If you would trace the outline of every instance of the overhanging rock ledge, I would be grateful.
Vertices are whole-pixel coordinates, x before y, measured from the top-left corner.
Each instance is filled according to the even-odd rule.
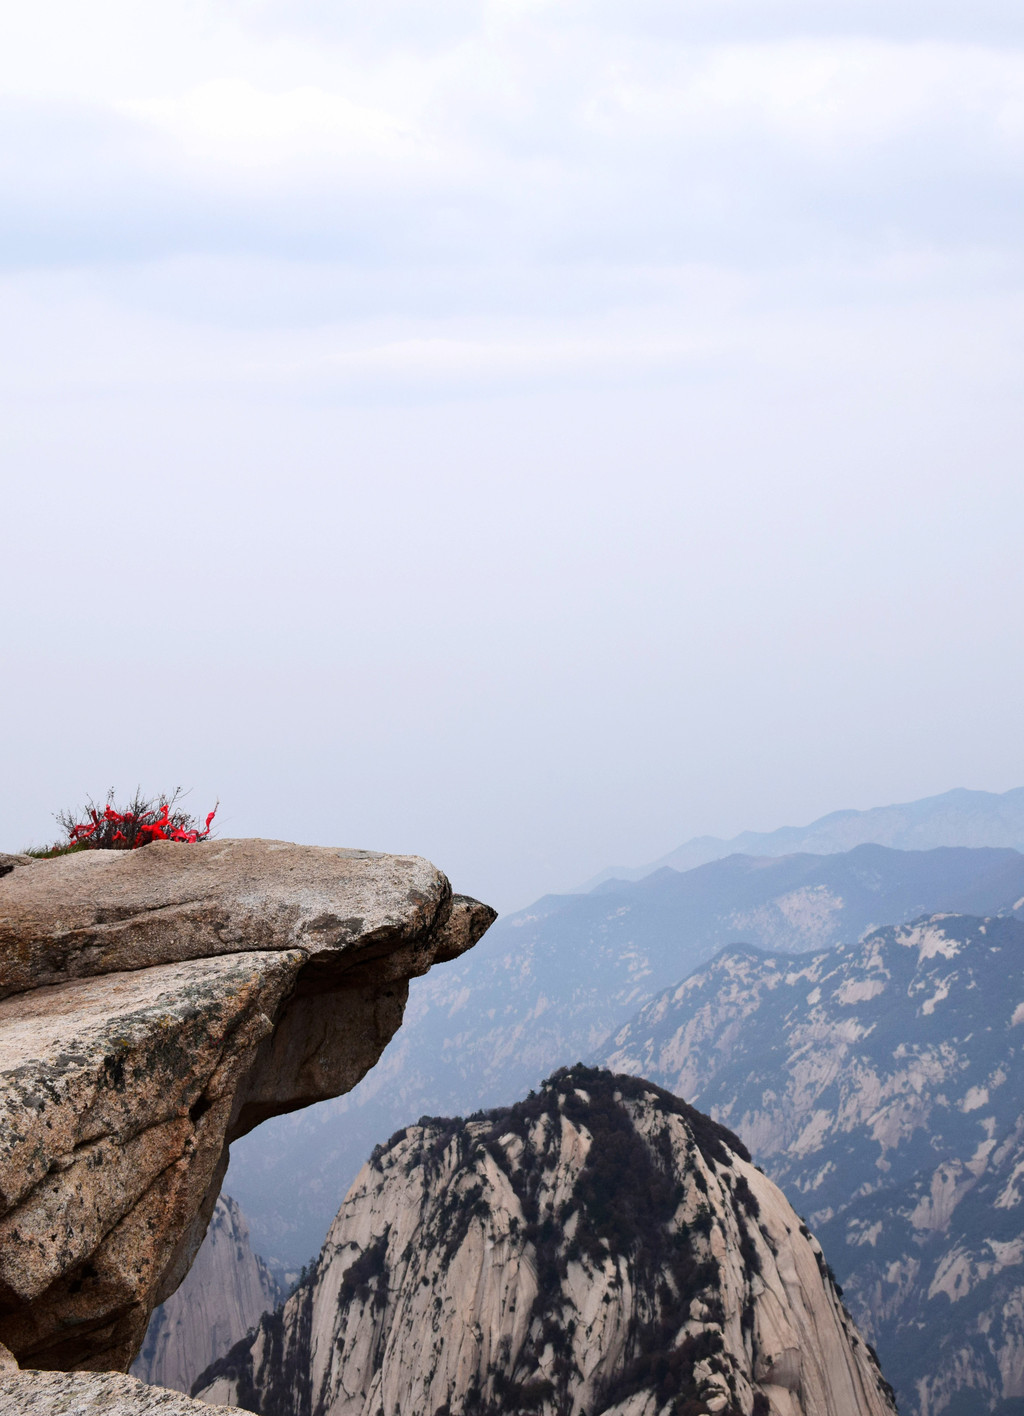
[[[0,874],[0,1338],[25,1368],[126,1370],[141,1343],[151,1311],[179,1284],[201,1242],[223,1177],[230,1143],[264,1119],[348,1091],[370,1069],[400,1024],[411,978],[473,946],[496,916],[488,906],[453,893],[445,876],[422,858],[258,840],[227,840],[189,845],[159,842],[135,852],[92,851],[18,866]]]

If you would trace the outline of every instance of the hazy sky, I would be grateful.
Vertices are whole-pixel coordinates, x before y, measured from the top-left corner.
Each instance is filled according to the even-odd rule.
[[[108,788],[192,786],[197,813],[220,795],[222,832],[420,852],[502,909],[577,883],[610,862],[649,861],[694,834],[764,828],[963,786],[1001,790],[1024,783],[1021,650],[1024,379],[1024,17],[1019,0],[862,0],[415,0],[35,1],[8,11],[0,57],[0,404],[3,661],[0,850],[50,837],[53,812]]]

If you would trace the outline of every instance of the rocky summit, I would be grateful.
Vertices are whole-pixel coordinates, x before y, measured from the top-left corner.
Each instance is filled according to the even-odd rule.
[[[305,963],[332,969],[344,957],[346,970],[404,946],[428,955],[432,938],[435,953],[425,963],[456,955],[472,942],[473,920],[493,921],[494,913],[474,902],[458,907],[445,877],[425,859],[369,851],[303,846],[273,840],[228,839],[188,845],[160,841],[137,851],[83,851],[7,871],[0,886],[0,997],[50,984],[119,971],[256,950],[302,949]],[[406,961],[394,960],[396,977]],[[439,929],[447,935],[440,950]]]
[[[463,1120],[424,1118],[375,1151],[342,1204],[315,1269],[279,1311],[200,1379],[192,1394],[274,1416],[394,1416],[394,1412],[452,1416],[699,1416],[890,1416],[896,1410],[873,1356],[842,1306],[819,1247],[772,1182],[754,1167],[737,1138],[680,1100],[644,1081],[577,1066],[556,1074],[525,1102]]]
[[[347,1091],[372,1066],[401,1021],[410,978],[472,946],[495,917],[490,908],[453,893],[444,875],[422,859],[256,840],[227,840],[186,845],[160,842],[134,852],[90,851],[36,862],[7,856],[0,871],[0,1339],[25,1368],[123,1370],[135,1356],[153,1308],[175,1289],[199,1247],[219,1190],[230,1142],[265,1118]]]

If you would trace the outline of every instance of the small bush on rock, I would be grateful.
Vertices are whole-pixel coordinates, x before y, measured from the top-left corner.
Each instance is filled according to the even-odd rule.
[[[64,811],[56,815],[56,819],[66,838],[44,850],[28,852],[39,857],[50,857],[87,849],[134,850],[159,840],[191,844],[208,839],[218,803],[207,816],[202,830],[191,815],[176,805],[183,794],[179,786],[171,796],[161,795],[155,800],[143,797],[140,790],[122,810],[115,806],[112,788],[103,805],[90,801],[81,812]]]

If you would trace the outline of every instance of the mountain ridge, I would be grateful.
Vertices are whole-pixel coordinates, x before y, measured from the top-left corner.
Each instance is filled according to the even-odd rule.
[[[696,836],[648,865],[606,867],[571,893],[589,893],[610,880],[637,881],[664,867],[683,871],[737,853],[774,857],[794,853],[830,854],[844,852],[859,844],[874,843],[898,849],[928,849],[939,846],[1005,846],[1024,851],[1024,786],[997,793],[958,788],[930,797],[865,810],[845,809],[831,812],[802,827],[783,827],[767,832],[745,831],[732,838]]]
[[[1011,1412],[999,1404],[1024,1399],[1024,1124],[1024,921],[946,915],[874,931],[862,943],[794,956],[737,944],[646,1004],[591,1060],[666,1085],[736,1131],[817,1233],[842,1284],[853,1318],[877,1346],[905,1416]]]

